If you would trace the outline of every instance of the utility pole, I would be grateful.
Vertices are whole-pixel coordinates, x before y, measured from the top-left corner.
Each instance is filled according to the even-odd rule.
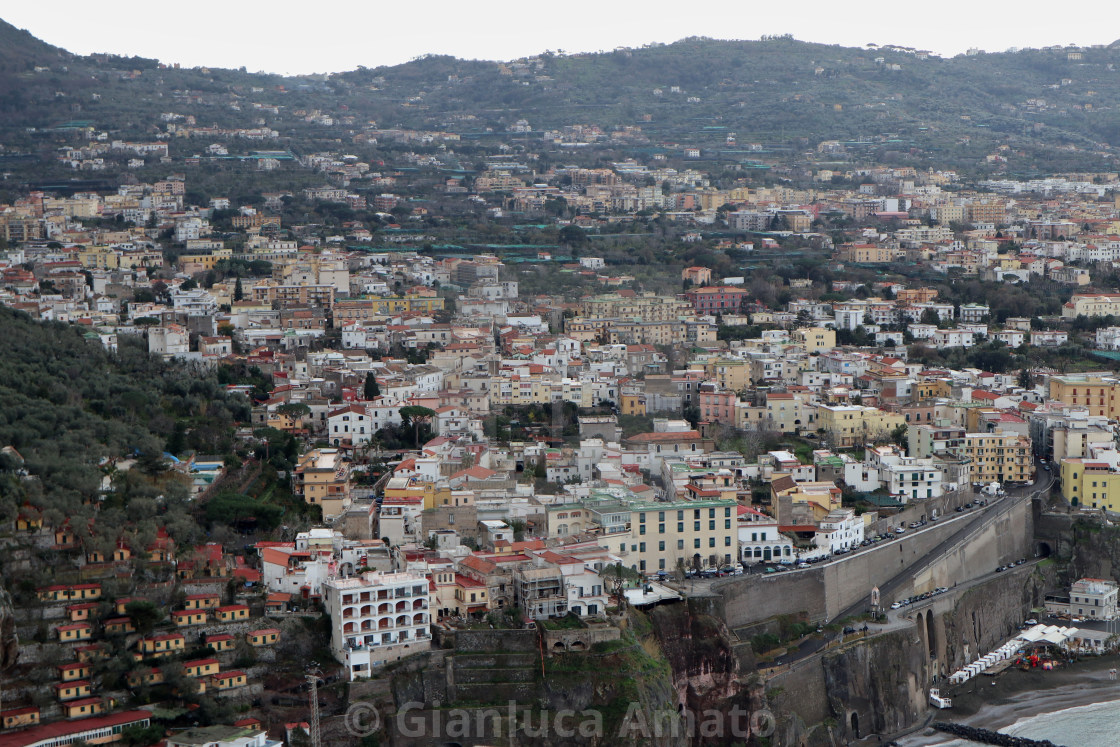
[[[317,687],[319,680],[319,676],[309,673],[306,677],[310,685],[310,707],[311,711],[310,738],[312,747],[321,747],[320,718],[319,707],[317,693]]]

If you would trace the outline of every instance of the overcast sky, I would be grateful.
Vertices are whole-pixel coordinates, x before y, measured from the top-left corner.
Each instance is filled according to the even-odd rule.
[[[696,36],[730,39],[756,39],[765,34],[790,34],[801,40],[857,46],[874,43],[924,48],[948,56],[976,47],[990,51],[1061,44],[1108,44],[1120,35],[1120,8],[1114,1],[1082,0],[1067,8],[1033,0],[946,0],[925,4],[898,2],[848,4],[831,1],[715,0],[694,4],[656,0],[553,4],[483,0],[429,0],[415,3],[338,0],[319,2],[224,0],[195,0],[185,3],[161,3],[150,0],[43,0],[9,4],[0,10],[0,18],[52,44],[77,53],[108,52],[149,57],[186,66],[237,67],[290,74],[339,71],[400,63],[429,52],[466,58],[507,60],[548,50],[572,52],[604,50]]]

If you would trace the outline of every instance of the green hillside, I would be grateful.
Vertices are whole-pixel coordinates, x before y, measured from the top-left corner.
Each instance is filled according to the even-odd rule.
[[[1031,50],[940,59],[893,47],[853,48],[807,43],[784,37],[755,41],[722,41],[694,38],[666,45],[567,56],[547,55],[502,63],[429,56],[405,64],[301,78],[253,74],[240,71],[161,68],[155,60],[106,56],[74,57],[0,21],[0,131],[9,147],[46,151],[45,131],[76,119],[126,137],[152,136],[161,129],[159,114],[170,111],[190,112],[201,125],[253,127],[260,119],[253,104],[281,107],[269,121],[296,150],[357,133],[367,126],[452,130],[470,140],[491,137],[526,118],[535,132],[575,124],[640,127],[650,147],[696,145],[712,150],[705,157],[738,150],[797,155],[826,140],[876,143],[875,158],[906,157],[936,165],[976,164],[1001,144],[1014,150],[1025,169],[1102,168],[1120,145],[1120,50],[1115,47]],[[347,129],[315,127],[291,113],[306,110],[353,118]]]

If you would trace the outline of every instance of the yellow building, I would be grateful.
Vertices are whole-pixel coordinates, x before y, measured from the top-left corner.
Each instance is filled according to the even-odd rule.
[[[60,626],[57,628],[58,640],[63,643],[68,643],[92,639],[92,626],[88,623],[83,622]]]
[[[65,682],[54,685],[57,698],[62,701],[90,696],[91,691],[90,681],[82,680]]]
[[[1056,400],[1068,405],[1082,405],[1088,408],[1090,415],[1107,417],[1116,420],[1120,414],[1120,380],[1104,376],[1052,376],[1049,383],[1051,400]]]
[[[187,274],[193,274],[213,270],[220,261],[232,259],[233,254],[231,249],[223,249],[201,254],[188,254],[180,255],[179,260],[180,269]]]
[[[836,335],[835,330],[821,327],[808,327],[794,330],[789,334],[792,340],[804,346],[807,353],[820,352],[826,352],[836,347]]]
[[[73,662],[68,664],[58,665],[56,668],[59,673],[61,682],[70,682],[87,678],[90,676],[92,670],[88,663],[84,662]]]
[[[691,304],[686,300],[670,296],[658,296],[649,292],[635,296],[629,297],[610,295],[596,297],[583,302],[582,316],[592,318],[617,319],[628,319],[646,322],[659,321],[675,321],[681,317],[693,317],[694,313]]]
[[[966,433],[964,443],[958,451],[958,456],[968,458],[971,463],[971,478],[974,483],[1008,482],[1015,483],[1027,483],[1033,479],[1033,463],[1030,438],[1016,434],[999,431],[994,433]]]
[[[254,647],[259,647],[271,645],[279,641],[281,632],[278,628],[268,628],[266,629],[254,630],[246,634],[246,638],[249,644]]]
[[[832,482],[795,482],[790,474],[773,474],[771,484],[771,504],[777,508],[781,499],[788,497],[792,504],[810,504],[815,517],[822,518],[832,511],[842,507],[842,490]]]
[[[1063,305],[1062,312],[1062,318],[1074,318],[1078,316],[1120,316],[1120,293],[1103,293],[1085,294],[1075,293],[1069,302]]]
[[[672,502],[636,503],[628,505],[629,533],[601,536],[598,543],[601,547],[619,556],[623,564],[641,572],[672,571],[681,563],[687,568],[731,563],[738,557],[736,501],[716,500],[690,500]]]
[[[105,702],[101,698],[95,697],[89,697],[68,702],[63,704],[62,708],[64,716],[69,719],[81,718],[104,713],[107,707]]]
[[[249,608],[245,605],[229,605],[227,606],[219,607],[214,610],[215,618],[218,622],[233,622],[249,619]]]
[[[902,414],[885,412],[876,408],[857,405],[827,405],[821,404],[816,406],[816,428],[825,432],[830,447],[839,448],[849,448],[863,445],[868,442],[887,438],[894,429],[904,424],[905,420]]]
[[[85,269],[101,269],[105,270],[116,269],[120,268],[120,253],[109,246],[88,246],[77,250],[77,258]]]
[[[174,611],[170,614],[176,627],[182,627],[205,624],[207,620],[208,613],[204,610],[183,610],[179,611]]]
[[[624,392],[620,398],[620,407],[622,415],[631,415],[644,416],[646,413],[646,401],[645,394],[641,392],[628,393]]]
[[[1101,508],[1113,512],[1120,511],[1120,473],[1110,468],[1109,463],[1083,458],[1066,458],[1061,461],[1060,473],[1063,495],[1071,504],[1088,508]]]
[[[26,706],[28,707],[14,708],[0,712],[0,722],[4,730],[36,725],[40,723],[40,709],[36,706]]]
[[[221,598],[219,594],[211,594],[203,593],[199,594],[188,595],[184,601],[184,608],[187,610],[199,610],[212,609],[220,606]]]
[[[704,363],[704,370],[722,389],[737,392],[750,388],[751,382],[751,374],[749,362],[743,359],[726,359],[718,358]]]
[[[213,658],[208,658],[183,662],[183,673],[188,676],[195,677],[209,676],[218,673],[220,669],[218,660]]]
[[[301,457],[293,475],[293,493],[307,503],[321,506],[324,520],[331,519],[341,514],[351,503],[351,476],[350,463],[338,449],[318,448],[308,452]]]
[[[219,691],[222,691],[243,686],[248,682],[245,673],[241,671],[232,671],[225,673],[217,674],[212,677],[213,682]]]
[[[138,643],[138,651],[143,656],[161,657],[181,653],[185,650],[185,637],[181,634],[174,633],[158,635],[141,639]]]
[[[888,247],[875,244],[846,244],[841,247],[840,254],[841,258],[847,261],[855,263],[888,263],[894,261],[894,250]]]
[[[74,585],[57,585],[41,588],[37,590],[39,601],[50,602],[83,601],[100,599],[101,594],[101,584],[76,584]]]
[[[395,477],[390,479],[386,484],[384,491],[384,498],[391,500],[411,500],[422,499],[424,510],[432,509],[438,506],[450,505],[452,501],[450,486],[445,483],[438,484],[414,478]]]

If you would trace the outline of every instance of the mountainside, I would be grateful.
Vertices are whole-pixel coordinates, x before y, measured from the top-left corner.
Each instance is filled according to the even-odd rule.
[[[1005,144],[1032,166],[1097,167],[1119,142],[1120,48],[1059,48],[939,58],[896,47],[851,48],[801,42],[785,37],[753,41],[719,41],[692,37],[673,44],[567,56],[547,54],[511,62],[466,61],[434,55],[391,67],[366,68],[325,76],[290,78],[226,70],[164,68],[153,60],[102,55],[72,56],[0,21],[0,131],[12,143],[26,142],[25,128],[48,128],[76,119],[127,137],[155,134],[160,128],[159,114],[190,106],[200,125],[251,126],[264,122],[288,137],[313,138],[327,133],[285,126],[287,112],[312,110],[336,117],[353,117],[351,135],[370,125],[448,130],[474,138],[505,131],[524,118],[534,132],[578,123],[610,128],[635,125],[653,145],[685,143],[748,157],[756,152],[798,154],[825,140],[874,141],[887,150],[936,162],[975,163]],[[275,116],[262,116],[260,106],[280,108]]]

